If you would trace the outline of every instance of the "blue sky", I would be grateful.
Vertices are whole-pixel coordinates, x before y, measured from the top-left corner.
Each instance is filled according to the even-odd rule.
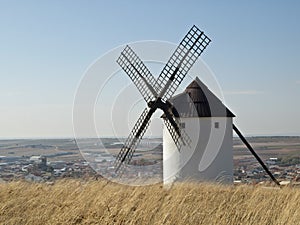
[[[299,104],[300,90],[300,31],[299,27],[300,15],[300,3],[296,1],[171,1],[122,1],[4,1],[0,2],[0,73],[1,77],[0,90],[1,113],[0,118],[0,138],[15,137],[69,137],[73,135],[72,124],[72,106],[77,87],[84,72],[93,61],[111,49],[125,43],[143,40],[163,40],[178,43],[193,24],[205,31],[213,41],[202,57],[213,71],[225,95],[226,104],[236,115],[235,122],[246,135],[300,135]]]

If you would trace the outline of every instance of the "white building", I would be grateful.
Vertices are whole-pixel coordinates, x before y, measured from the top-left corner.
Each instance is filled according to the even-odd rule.
[[[38,155],[40,156],[32,156],[30,157],[30,161],[36,164],[41,164],[46,166],[47,160],[48,159],[44,156]]]
[[[190,138],[192,142],[190,146],[183,146],[179,152],[171,136],[166,127],[164,127],[163,136],[163,177],[165,185],[174,181],[192,180],[203,181],[216,181],[222,183],[233,183],[233,154],[232,150],[233,146],[232,137],[232,119],[234,115],[197,77],[186,89],[183,93],[175,96],[169,100],[175,107],[179,115],[181,123],[181,127]]]

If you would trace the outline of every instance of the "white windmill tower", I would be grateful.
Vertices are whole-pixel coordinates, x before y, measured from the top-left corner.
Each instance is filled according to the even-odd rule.
[[[234,115],[197,77],[192,83],[188,85],[184,92],[175,96],[169,100],[177,110],[180,121],[181,128],[191,139],[190,144],[181,146],[180,152],[166,126],[164,127],[163,136],[163,176],[165,184],[171,183],[176,180],[192,180],[217,181],[223,183],[232,183],[233,177],[233,154],[232,119]]]

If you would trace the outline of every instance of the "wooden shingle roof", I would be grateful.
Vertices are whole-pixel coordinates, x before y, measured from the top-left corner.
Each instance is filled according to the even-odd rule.
[[[174,106],[178,112],[180,117],[235,117],[235,115],[222,103],[220,99],[213,94],[207,87],[204,83],[202,83],[198,77],[188,85],[184,92],[173,97],[169,100]]]

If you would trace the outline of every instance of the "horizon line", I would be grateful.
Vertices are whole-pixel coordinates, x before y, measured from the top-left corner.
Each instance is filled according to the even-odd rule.
[[[77,138],[69,136],[64,136],[66,137],[0,137],[0,141],[3,140],[40,140],[44,139],[48,140],[61,139],[61,140],[66,139],[74,139],[72,140],[81,139],[94,139],[109,138],[113,139],[113,138],[117,139],[116,138],[124,139],[128,137],[124,136],[119,136],[121,137],[111,136],[93,137],[79,137]],[[253,135],[249,134],[251,135],[246,135],[244,136],[249,138],[253,137],[300,137],[300,135],[296,134],[261,134]],[[154,139],[163,138],[163,136],[145,136],[147,137],[143,137],[143,139]],[[237,135],[233,135],[233,138],[238,138],[238,136]]]

